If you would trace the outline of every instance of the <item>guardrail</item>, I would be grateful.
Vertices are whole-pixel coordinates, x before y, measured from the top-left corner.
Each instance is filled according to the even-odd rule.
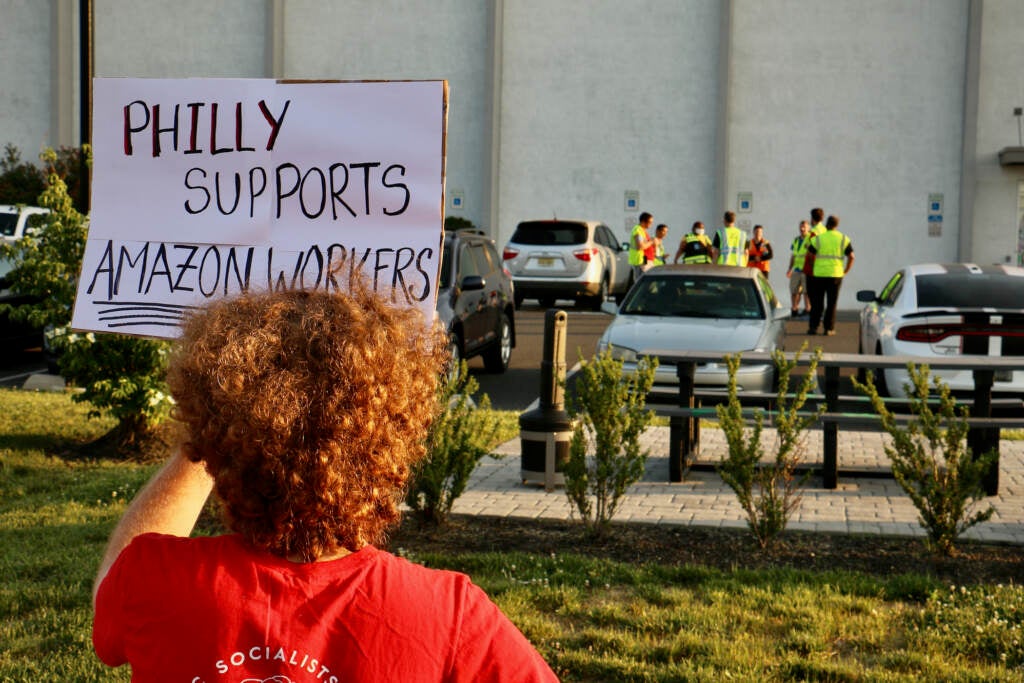
[[[839,410],[840,399],[851,399],[839,395],[841,369],[903,369],[910,363],[928,366],[933,369],[952,369],[972,372],[974,381],[967,440],[973,454],[996,450],[996,461],[984,479],[984,489],[989,496],[998,493],[999,464],[998,459],[1000,428],[1024,427],[1024,403],[1020,414],[1005,418],[994,418],[992,392],[997,372],[1024,370],[1024,357],[961,356],[948,358],[938,358],[911,356],[881,356],[858,354],[824,353],[818,361],[818,367],[824,371],[823,392],[826,410],[822,419],[823,439],[822,477],[824,488],[833,489],[838,486],[838,435],[840,423],[872,426],[868,415],[852,416]],[[723,361],[724,355],[719,352],[675,352],[671,353],[655,353],[663,363],[675,364],[679,381],[678,406],[651,409],[670,417],[670,482],[682,481],[685,461],[695,459],[699,447],[699,409],[694,381],[697,364]],[[741,363],[773,363],[771,353],[750,352],[742,354]],[[787,359],[805,367],[811,363],[811,354],[784,353]],[[757,396],[762,405],[766,397]]]

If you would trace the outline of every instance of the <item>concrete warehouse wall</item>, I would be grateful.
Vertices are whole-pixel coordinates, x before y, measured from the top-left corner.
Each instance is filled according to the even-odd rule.
[[[597,0],[440,0],[430,3],[297,0],[180,0],[94,0],[95,72],[97,76],[391,79],[446,78],[450,84],[446,212],[471,219],[503,245],[519,220],[553,216],[601,219],[625,240],[638,212],[646,209],[671,226],[674,242],[696,218],[715,228],[724,210],[738,208],[741,193],[752,209],[739,215],[741,225],[763,224],[778,253],[772,283],[784,290],[788,244],[812,205],[839,214],[857,249],[857,262],[840,304],[852,309],[857,288],[877,288],[902,264],[927,260],[1017,261],[1024,166],[999,166],[998,150],[1018,144],[1013,107],[1024,106],[1024,4],[1016,0]],[[77,1],[0,0],[0,143],[14,143],[32,160],[43,145],[78,144]],[[638,193],[639,205],[627,210],[626,193]],[[930,211],[929,199],[941,198],[939,211]]]

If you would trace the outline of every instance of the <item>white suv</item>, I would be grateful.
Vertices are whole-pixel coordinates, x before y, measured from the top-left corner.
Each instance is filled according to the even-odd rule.
[[[27,234],[31,234],[29,223],[29,218],[34,215],[44,215],[49,213],[49,209],[30,206],[0,205],[0,237],[7,241],[13,241]]]
[[[586,303],[596,311],[610,294],[621,298],[632,284],[632,272],[628,262],[628,244],[619,242],[613,233],[605,224],[596,221],[552,219],[520,222],[502,254],[505,264],[513,276],[517,306],[526,298],[536,298],[544,308],[552,307],[556,299],[575,299],[577,304]]]
[[[49,209],[28,206],[0,205],[0,240],[11,243],[26,235],[32,235],[33,229],[29,219],[34,216],[49,214]],[[8,348],[17,348],[37,345],[41,338],[41,331],[25,323],[12,322],[4,313],[0,318],[0,346]],[[14,305],[30,302],[32,298],[13,294],[8,287],[5,279],[12,266],[9,260],[0,256],[0,302]]]

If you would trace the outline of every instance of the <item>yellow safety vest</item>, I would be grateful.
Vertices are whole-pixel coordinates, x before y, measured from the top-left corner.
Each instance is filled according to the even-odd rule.
[[[844,276],[844,265],[843,261],[846,249],[850,246],[850,239],[834,228],[812,238],[811,244],[815,247],[815,257],[813,265],[813,277],[820,277],[839,278]]]
[[[693,233],[689,233],[685,237],[683,264],[704,264],[711,263],[710,251],[711,241],[704,235],[697,235]]]
[[[748,239],[744,232],[735,227],[723,227],[717,233],[719,245],[719,254],[717,262],[719,264],[745,266],[747,261],[747,256],[744,248]]]
[[[791,248],[794,257],[793,264],[794,271],[802,271],[805,264],[806,253],[813,235],[808,234],[806,237],[800,236],[794,239]]]
[[[645,240],[648,236],[646,230],[641,224],[636,224],[632,230],[629,244],[628,257],[628,263],[632,266],[640,266],[644,264],[644,251],[636,248],[636,238],[638,233],[644,236]]]

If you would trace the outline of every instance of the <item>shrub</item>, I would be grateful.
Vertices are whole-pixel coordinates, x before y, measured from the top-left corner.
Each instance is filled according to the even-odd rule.
[[[476,229],[475,223],[463,217],[457,216],[446,216],[444,220],[444,230],[447,232],[452,232],[460,230],[472,230]]]
[[[892,437],[892,444],[884,447],[891,461],[894,478],[909,496],[919,512],[919,523],[926,531],[929,546],[939,554],[949,556],[956,554],[955,541],[963,531],[990,518],[995,510],[990,506],[984,510],[970,513],[974,502],[984,497],[983,477],[995,460],[995,452],[974,456],[966,444],[968,428],[966,407],[961,406],[959,411],[948,387],[938,376],[931,379],[938,398],[937,411],[929,405],[930,388],[929,381],[930,372],[927,364],[917,368],[912,364],[907,364],[911,382],[906,386],[913,418],[905,427],[899,425],[879,394],[870,372],[866,385],[854,379],[854,387],[869,397],[885,431]]]
[[[805,432],[820,416],[823,406],[813,413],[802,412],[808,393],[815,387],[816,368],[821,356],[821,348],[817,349],[811,359],[808,371],[792,396],[789,392],[792,374],[804,345],[792,361],[787,361],[783,352],[777,350],[772,354],[778,377],[777,411],[772,418],[776,429],[775,456],[771,463],[761,464],[765,454],[761,439],[764,420],[764,410],[754,411],[754,427],[748,431],[738,396],[736,378],[741,358],[739,354],[726,356],[729,374],[728,403],[717,407],[720,424],[728,443],[728,455],[718,467],[719,474],[735,493],[747,517],[747,524],[762,548],[767,547],[784,531],[793,512],[800,504],[802,487],[811,473],[796,477],[796,468],[802,461],[805,449]]]
[[[488,453],[497,436],[500,426],[498,417],[491,411],[489,398],[483,394],[478,407],[474,407],[472,397],[478,389],[478,383],[468,372],[466,362],[462,360],[455,373],[448,375],[439,392],[439,405],[447,405],[447,410],[440,413],[432,426],[428,437],[426,458],[415,469],[406,498],[407,503],[421,521],[439,525],[446,522],[454,502],[464,491],[470,476],[483,456]]]
[[[567,398],[568,411],[575,421],[568,462],[563,467],[567,496],[580,517],[588,535],[599,537],[605,533],[627,488],[643,476],[648,451],[641,451],[639,438],[655,415],[645,409],[646,396],[652,386],[657,363],[657,359],[644,359],[630,375],[623,375],[623,363],[613,358],[608,349],[588,362],[583,362],[575,384],[575,395]]]
[[[107,414],[115,418],[119,423],[106,438],[113,440],[117,450],[125,454],[145,448],[157,425],[167,417],[173,404],[165,383],[166,364],[170,346],[169,342],[109,334],[75,334],[65,327],[51,334],[51,342],[60,354],[59,365],[62,375],[68,382],[81,388],[71,399],[77,402],[88,402],[92,407],[88,416],[95,417]]]

